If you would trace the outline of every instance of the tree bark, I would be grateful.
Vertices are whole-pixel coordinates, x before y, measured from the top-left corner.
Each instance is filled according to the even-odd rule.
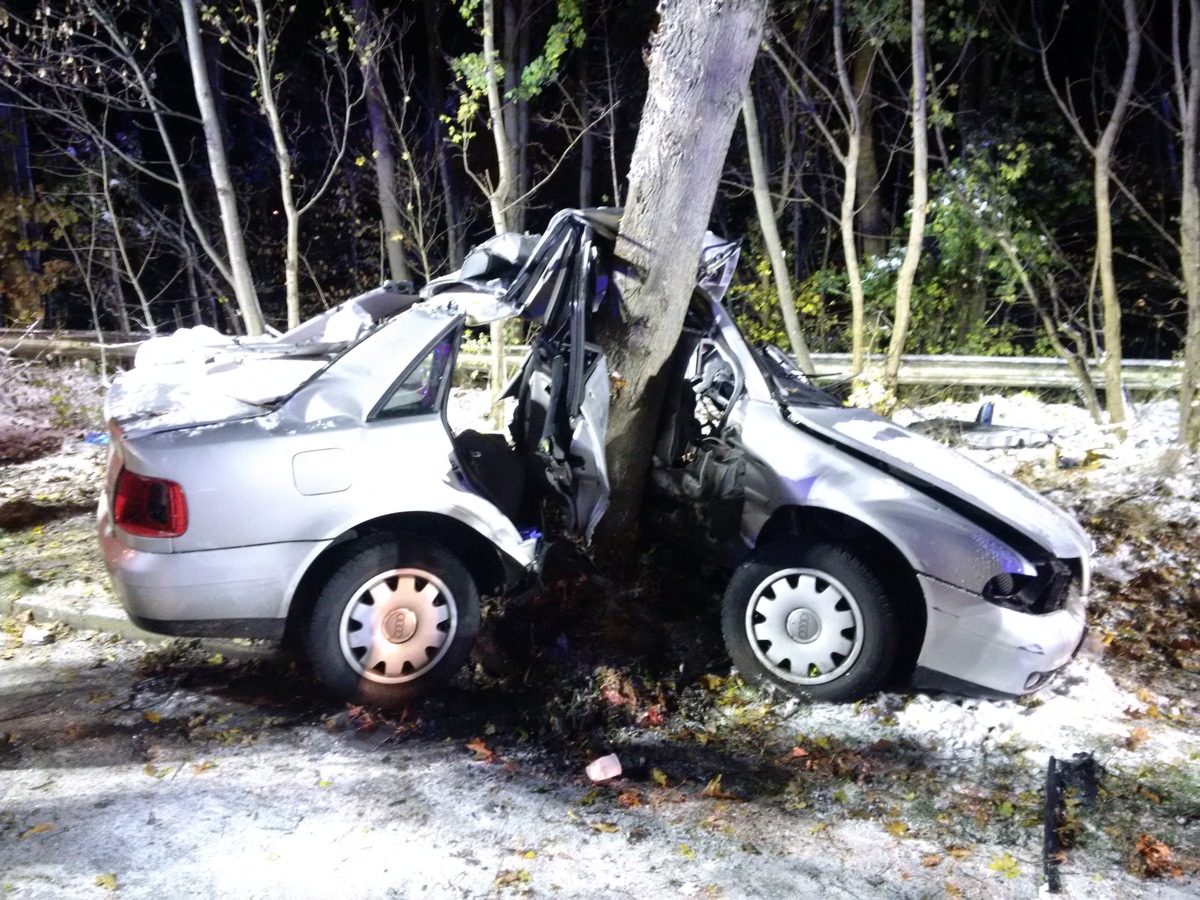
[[[741,108],[753,184],[753,195],[774,282],[778,296],[786,331],[795,359],[802,370],[810,374],[815,371],[800,324],[781,238],[770,197],[770,193],[757,117],[753,92],[748,90]]]
[[[887,249],[887,232],[879,186],[879,174],[874,127],[875,100],[871,85],[877,48],[868,40],[864,40],[852,59],[854,98],[858,122],[859,156],[856,172],[856,195],[861,198],[857,216],[863,256],[868,257],[881,256]]]
[[[1179,439],[1193,450],[1200,449],[1200,176],[1200,147],[1198,143],[1200,128],[1200,0],[1189,0],[1189,19],[1186,47],[1187,69],[1185,73],[1179,39],[1180,25],[1180,0],[1172,0],[1172,50],[1176,94],[1181,119],[1182,169],[1180,232],[1182,278],[1187,299],[1187,319],[1180,398]]]
[[[664,393],[662,371],[677,342],[696,281],[697,261],[729,143],[762,33],[766,7],[764,0],[664,0],[650,55],[648,92],[630,168],[628,198],[618,237],[616,283],[624,301],[628,321],[602,329],[600,337],[616,382],[610,413],[607,450],[611,487],[610,508],[601,523],[600,540],[612,560],[634,540]]]
[[[205,65],[195,0],[182,0],[187,46],[195,94],[203,125],[210,168],[219,205],[236,300],[242,315],[247,333],[253,336],[263,333],[262,316],[246,252],[233,184],[229,171],[224,146]]]
[[[379,76],[377,61],[379,33],[368,0],[353,0],[352,7],[356,28],[359,33],[357,54],[364,82],[366,107],[374,154],[377,190],[385,237],[384,242],[390,278],[396,281],[408,281],[411,277],[403,241],[403,231],[397,195],[395,158]]]
[[[928,155],[925,0],[913,0],[911,29],[912,69],[913,195],[908,242],[897,280],[895,313],[892,333],[885,366],[885,384],[889,391],[894,393],[897,387],[898,375],[909,323],[916,271],[919,263],[924,235],[928,197]]]
[[[1141,29],[1137,17],[1136,0],[1122,0],[1127,41],[1127,51],[1123,74],[1111,116],[1094,150],[1094,198],[1097,226],[1097,241],[1096,256],[1101,288],[1103,319],[1102,329],[1105,343],[1104,365],[1106,405],[1111,425],[1121,425],[1127,418],[1121,374],[1122,354],[1122,314],[1114,270],[1110,185],[1112,174],[1112,160],[1116,141],[1125,119],[1132,96],[1141,46]]]
[[[447,150],[446,129],[441,117],[446,112],[447,106],[444,78],[444,62],[439,66],[444,57],[438,30],[438,14],[435,0],[424,0],[424,21],[429,50],[426,54],[430,94],[432,99],[431,122],[430,127],[434,143],[439,177],[442,186],[447,227],[447,253],[449,269],[456,270],[461,267],[465,252],[465,239],[462,221],[462,204],[457,180],[454,175]]]

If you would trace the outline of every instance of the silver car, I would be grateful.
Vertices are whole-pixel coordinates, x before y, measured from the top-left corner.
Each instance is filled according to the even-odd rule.
[[[150,341],[107,398],[111,450],[98,530],[113,583],[133,621],[150,630],[175,635],[276,637],[295,631],[324,684],[341,696],[379,704],[405,703],[448,679],[466,661],[480,622],[479,594],[501,595],[536,583],[548,530],[587,541],[606,507],[608,486],[604,448],[610,378],[593,330],[596,317],[621,315],[610,275],[618,214],[610,209],[558,213],[540,239],[506,234],[475,250],[458,273],[430,284],[417,296],[388,283],[277,338],[237,341],[195,328]],[[1071,659],[1084,634],[1091,541],[1069,516],[1025,488],[867,411],[844,407],[816,388],[775,348],[752,348],[720,303],[736,261],[736,246],[708,236],[684,330],[674,355],[646,501],[645,520],[661,535],[727,564],[722,633],[740,673],[818,700],[856,699],[900,677],[919,687],[1012,697],[1038,688]],[[507,434],[458,427],[447,415],[460,344],[467,327],[510,316],[537,323],[530,351],[507,391],[513,411]]]

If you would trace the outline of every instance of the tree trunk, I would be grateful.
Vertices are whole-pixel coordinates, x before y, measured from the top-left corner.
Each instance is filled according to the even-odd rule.
[[[851,83],[844,43],[843,10],[841,0],[834,0],[834,39],[835,61],[840,88],[847,113],[847,148],[842,158],[843,170],[843,192],[839,215],[839,228],[851,302],[851,377],[857,380],[864,372],[866,339],[865,310],[865,296],[855,233],[856,206],[861,182],[864,118],[862,114],[874,63],[875,50],[866,46],[856,54],[854,79]],[[872,142],[868,190],[877,210],[879,206]]]
[[[1123,0],[1123,5],[1127,42],[1127,51],[1124,70],[1111,117],[1104,130],[1094,152],[1094,196],[1097,226],[1097,241],[1096,256],[1101,288],[1105,350],[1104,363],[1106,406],[1111,424],[1120,426],[1127,418],[1121,374],[1122,357],[1122,315],[1114,271],[1110,186],[1113,154],[1117,137],[1123,124],[1132,96],[1141,45],[1141,30],[1137,18],[1136,0]]]
[[[910,316],[914,283],[923,243],[928,195],[928,157],[925,5],[923,0],[913,0],[911,33],[912,49],[912,81],[913,177],[913,195],[908,242],[897,280],[895,314],[885,369],[885,384],[890,392],[895,392]]]
[[[1180,229],[1182,274],[1187,300],[1187,320],[1180,399],[1180,440],[1194,450],[1200,449],[1200,182],[1200,147],[1198,141],[1200,126],[1200,0],[1189,0],[1189,22],[1186,47],[1187,65],[1186,78],[1179,43],[1180,0],[1173,0],[1173,54],[1177,99],[1180,112],[1183,154]]]
[[[882,197],[879,192],[879,176],[874,127],[875,100],[871,87],[871,83],[877,49],[869,40],[864,40],[862,45],[853,55],[853,77],[854,99],[858,118],[859,156],[856,172],[857,195],[861,200],[857,215],[863,255],[867,257],[880,256],[887,250],[887,231],[883,213]]]
[[[403,231],[397,196],[395,159],[380,82],[377,61],[379,33],[368,0],[353,0],[352,6],[357,32],[357,54],[364,81],[365,99],[374,155],[377,190],[384,230],[389,276],[394,281],[408,281],[411,277],[403,241]]]
[[[195,0],[182,0],[187,46],[196,99],[203,125],[210,168],[219,205],[236,300],[242,315],[247,333],[253,336],[263,332],[263,320],[245,248],[236,199],[205,65]]]
[[[489,195],[494,228],[497,236],[509,230],[509,214],[513,187],[512,146],[509,140],[501,97],[495,43],[495,17],[494,0],[483,0],[483,41],[490,125],[496,149],[498,168],[498,179]],[[490,372],[492,399],[492,421],[498,429],[502,424],[503,413],[500,396],[505,380],[503,325],[499,322],[491,324],[489,332],[492,352]]]
[[[299,276],[299,230],[300,216],[294,194],[291,158],[275,94],[276,84],[272,67],[272,57],[268,44],[266,12],[262,0],[254,0],[257,19],[256,28],[256,41],[257,51],[253,59],[260,105],[265,115],[272,138],[280,185],[280,196],[285,218],[285,288],[287,329],[298,327],[300,320]]]
[[[742,113],[753,184],[753,195],[786,330],[795,359],[802,370],[810,374],[815,371],[800,324],[781,239],[771,200],[756,112],[753,92],[748,90],[743,102]]]
[[[591,126],[591,104],[588,60],[585,46],[578,53],[576,59],[578,86],[578,102],[580,110],[581,127],[583,131],[581,139],[579,183],[579,206],[583,209],[592,205],[596,145],[595,134]]]
[[[628,197],[615,252],[624,265],[615,275],[627,312],[627,322],[602,329],[600,339],[609,357],[610,372],[620,373],[621,384],[611,403],[607,448],[611,489],[610,507],[601,524],[600,538],[613,560],[634,538],[664,394],[662,371],[677,342],[695,284],[697,261],[729,143],[762,33],[766,4],[761,0],[664,0],[651,51],[648,92],[630,168]]]
[[[430,126],[434,143],[439,177],[443,194],[447,227],[447,247],[448,267],[452,270],[460,269],[465,253],[465,239],[462,221],[462,206],[457,180],[454,175],[447,149],[446,130],[441,118],[448,111],[444,83],[444,67],[439,69],[439,61],[444,59],[437,23],[438,14],[435,0],[424,0],[424,20],[429,50],[426,54],[428,67],[429,87],[433,107],[430,118]]]

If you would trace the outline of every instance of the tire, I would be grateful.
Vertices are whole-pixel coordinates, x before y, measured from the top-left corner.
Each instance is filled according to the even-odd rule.
[[[729,654],[740,672],[753,682],[773,684],[806,699],[837,702],[858,699],[879,688],[892,671],[897,655],[896,602],[879,578],[862,560],[841,545],[825,543],[806,545],[791,541],[772,544],[761,549],[735,571],[724,594],[721,627]]]
[[[405,536],[381,535],[361,539],[351,546],[343,562],[333,570],[316,600],[305,636],[306,653],[315,671],[330,692],[341,698],[386,707],[408,704],[447,682],[466,661],[480,625],[479,593],[469,572],[454,555],[438,544]]]

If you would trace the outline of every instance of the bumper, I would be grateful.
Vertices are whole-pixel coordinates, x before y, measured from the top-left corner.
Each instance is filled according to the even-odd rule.
[[[1074,656],[1086,630],[1086,602],[1074,589],[1065,609],[1042,615],[1031,615],[989,604],[979,596],[924,576],[918,576],[927,603],[927,629],[914,680],[917,686],[953,690],[955,685],[969,685],[975,693],[1014,697],[1037,689]]]
[[[154,632],[189,636],[266,637],[281,634],[293,590],[310,561],[331,542],[296,542],[183,553],[155,553],[131,548],[112,527],[102,503],[98,526],[104,560],[115,590],[130,618],[139,626]]]

